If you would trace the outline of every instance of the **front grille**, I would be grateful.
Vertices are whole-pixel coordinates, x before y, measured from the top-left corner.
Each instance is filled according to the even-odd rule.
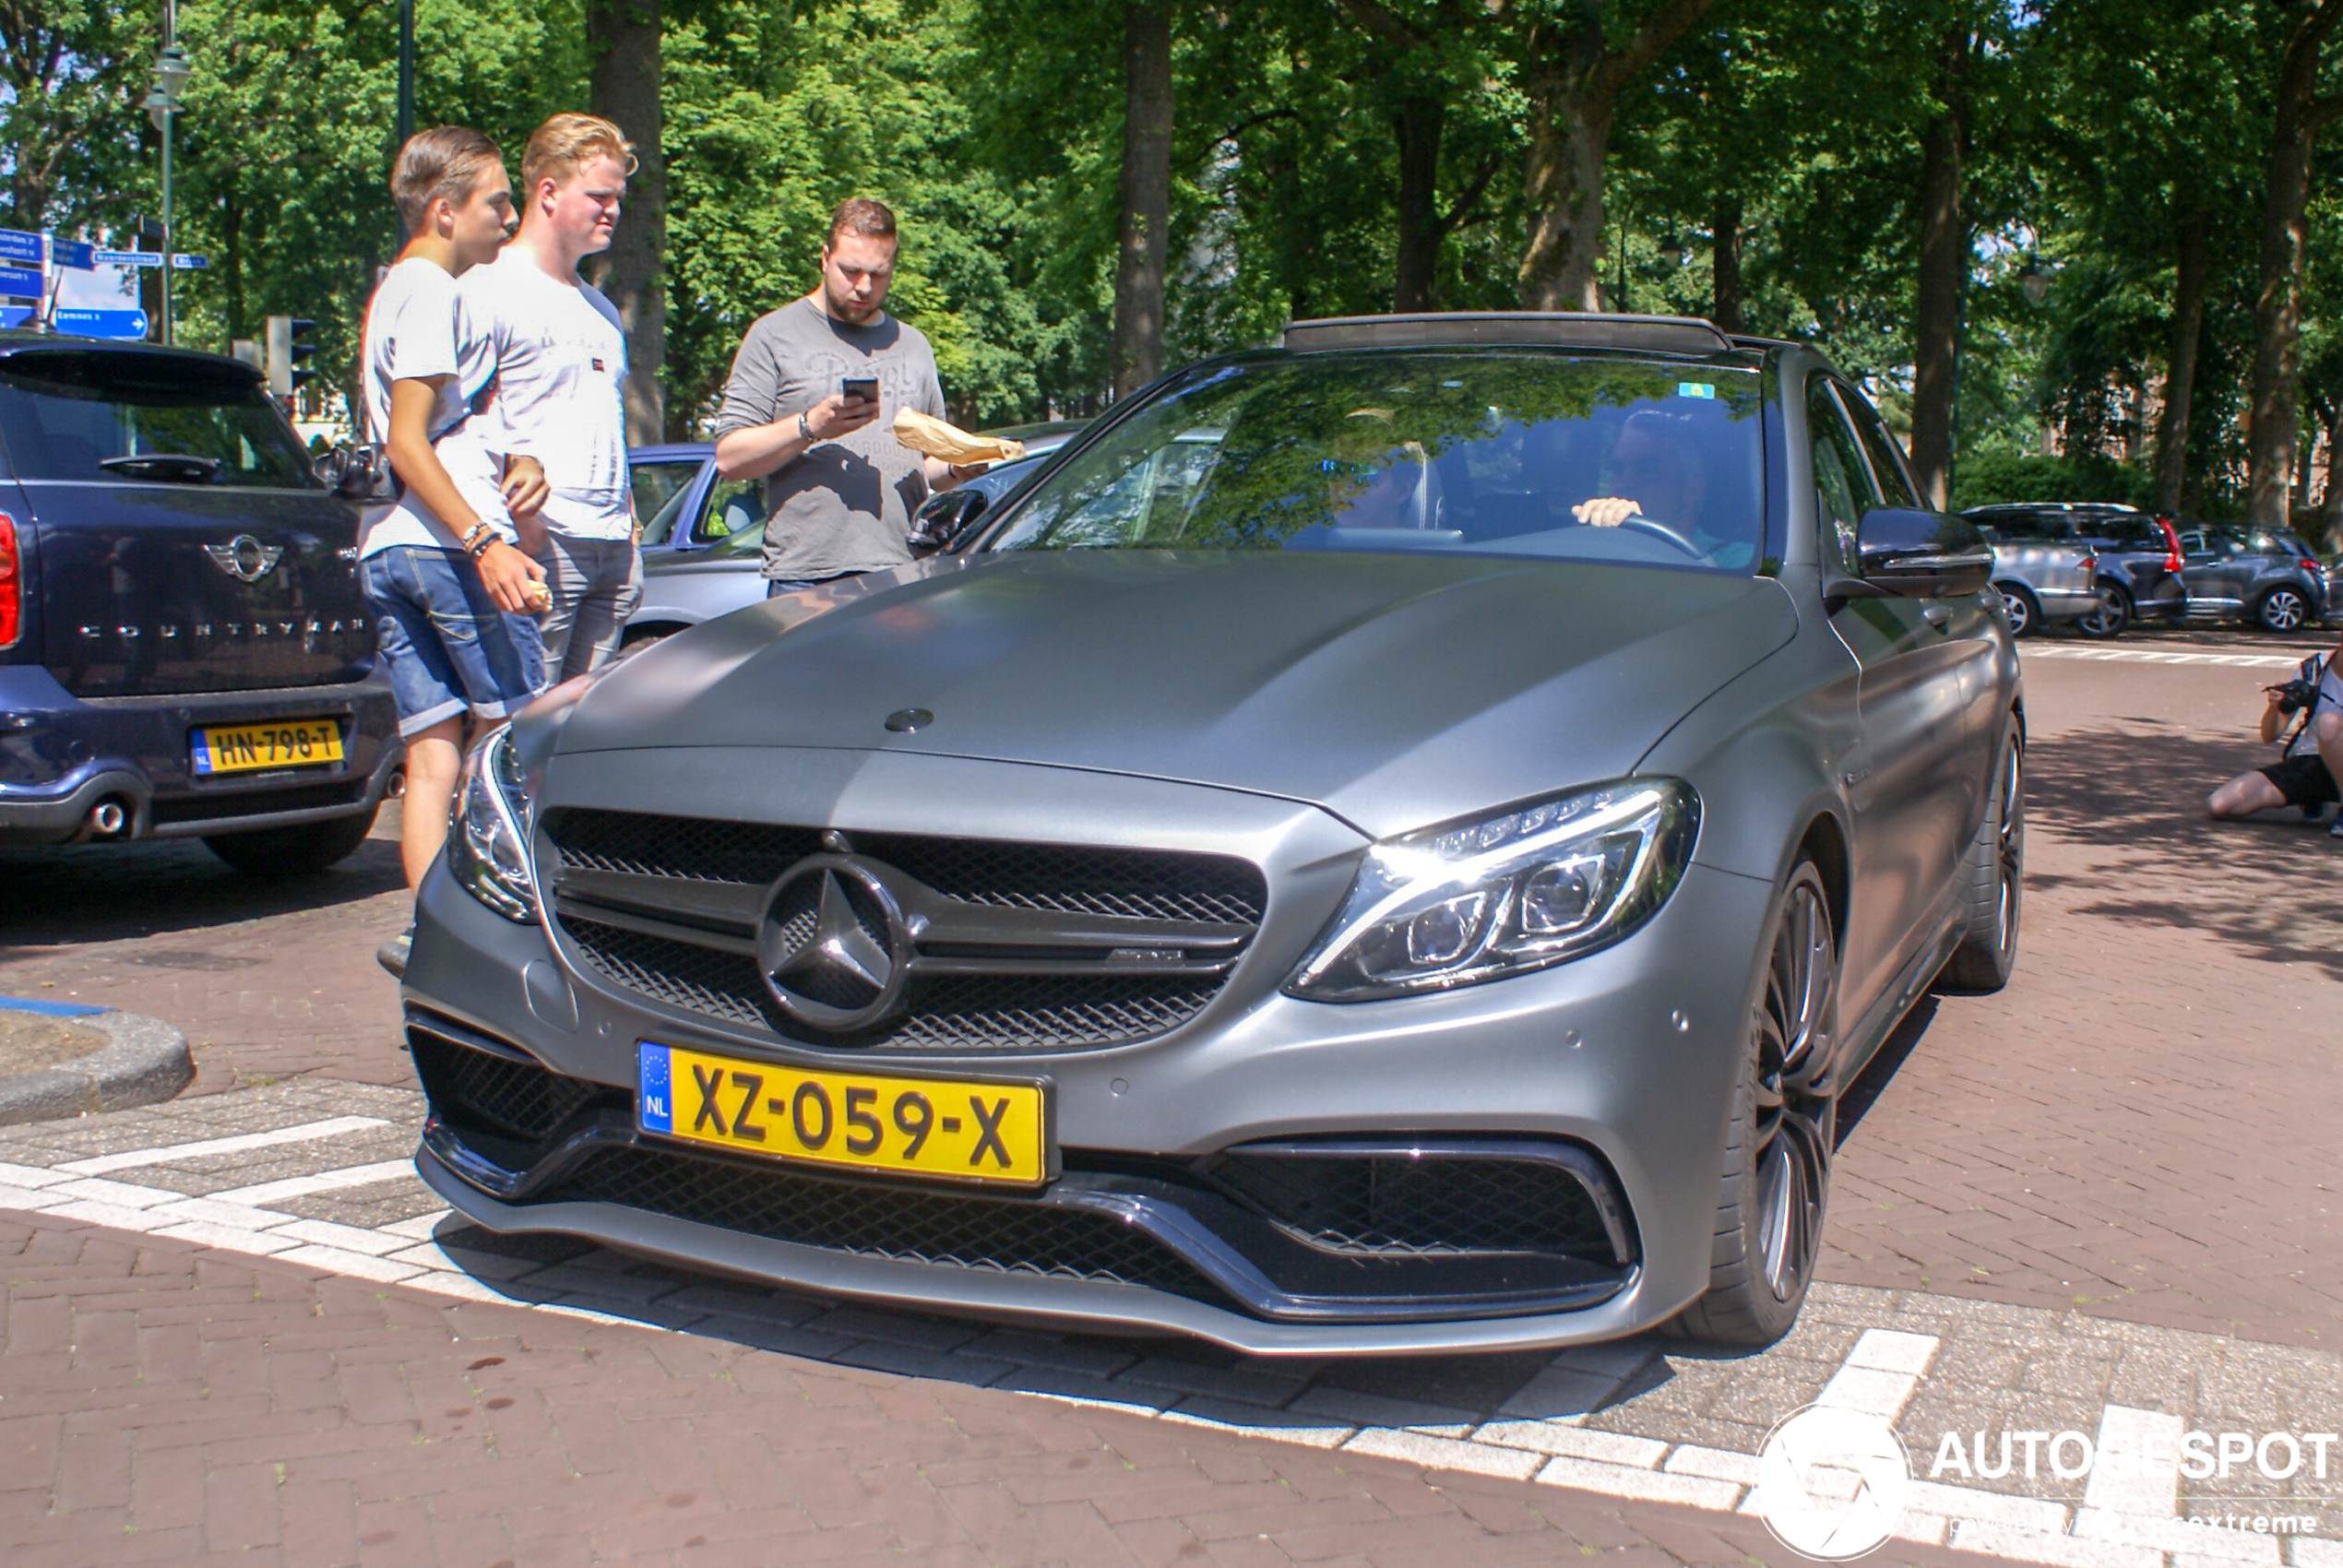
[[[754,1167],[648,1146],[598,1150],[531,1198],[531,1203],[604,1202],[767,1238],[886,1259],[1141,1286],[1207,1299],[1219,1295],[1190,1267],[1131,1227],[1103,1215],[1035,1203],[942,1195]]]
[[[1199,1012],[1223,984],[1220,976],[1022,975],[1018,976],[945,976],[913,982],[908,1013],[886,1028],[870,1034],[819,1042],[898,1050],[1003,1053],[1060,1051],[1134,1042],[1170,1031]],[[796,1038],[805,1033],[774,1004],[750,956],[570,916],[563,924],[580,953],[609,979],[656,1000],[726,1022]]]
[[[815,1046],[910,1052],[1029,1053],[1111,1047],[1156,1038],[1191,1020],[1219,993],[1266,909],[1267,886],[1259,868],[1232,856],[852,832],[853,855],[958,933],[913,951],[900,1006],[882,1021],[852,1032],[824,1032],[794,1018],[778,1004],[750,947],[762,891],[824,846],[817,829],[565,807],[547,814],[555,922],[586,965],[624,989],[730,1026]],[[791,982],[800,995],[845,1012],[875,1001],[879,992],[863,980],[820,971]],[[787,891],[805,907],[778,912],[810,924],[818,887],[793,881]],[[855,917],[873,942],[886,944],[873,910],[855,905]]]
[[[605,1091],[601,1086],[554,1073],[545,1067],[461,1045],[422,1024],[410,1027],[409,1043],[415,1068],[434,1113],[456,1126],[533,1144],[543,1143],[576,1112]]]
[[[1290,1234],[1322,1249],[1357,1255],[1393,1256],[1488,1253],[1536,1253],[1612,1262],[1613,1249],[1602,1216],[1579,1178],[1564,1167],[1538,1160],[1494,1158],[1419,1158],[1405,1154],[1351,1157],[1233,1153],[1209,1163],[1209,1174],[1221,1187]]]

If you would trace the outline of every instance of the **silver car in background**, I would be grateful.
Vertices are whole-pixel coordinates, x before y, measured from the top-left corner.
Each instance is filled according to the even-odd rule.
[[[1200,362],[1117,406],[954,544],[913,566],[754,603],[551,692],[473,754],[446,854],[424,881],[403,997],[408,1043],[430,1103],[418,1170],[455,1209],[491,1230],[569,1232],[685,1265],[901,1306],[1114,1331],[1194,1334],[1248,1352],[1302,1356],[1485,1350],[1607,1340],[1670,1323],[1719,1342],[1768,1343],[1794,1322],[1818,1262],[1843,1090],[1927,989],[1995,990],[2016,961],[2024,836],[2019,662],[1971,525],[1920,508],[1902,455],[1860,392],[1813,350],[1671,318],[1463,314],[1295,323],[1279,347]]]
[[[1996,522],[1991,512],[1965,514],[1992,547],[1992,588],[2000,595],[2013,636],[2028,636],[2052,624],[2075,624],[2103,612],[2099,558],[2092,547]]]

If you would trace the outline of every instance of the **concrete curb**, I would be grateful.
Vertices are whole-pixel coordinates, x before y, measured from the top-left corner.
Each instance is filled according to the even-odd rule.
[[[109,1010],[70,1015],[71,1021],[107,1035],[111,1043],[68,1064],[0,1079],[0,1126],[137,1107],[171,1099],[193,1079],[196,1071],[184,1034],[163,1021],[140,1015]]]

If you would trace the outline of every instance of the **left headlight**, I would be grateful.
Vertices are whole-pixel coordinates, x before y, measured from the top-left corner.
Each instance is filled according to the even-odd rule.
[[[508,724],[494,731],[467,759],[454,805],[446,851],[449,869],[458,883],[489,908],[515,921],[532,922],[538,919],[537,901],[526,848],[529,804],[523,766]]]
[[[1698,798],[1688,785],[1674,779],[1636,778],[1516,807],[1489,818],[1430,828],[1376,844],[1369,851],[1340,912],[1284,987],[1292,995],[1320,1001],[1362,1001],[1457,987],[1545,968],[1625,938],[1660,908],[1681,879],[1698,829]]]

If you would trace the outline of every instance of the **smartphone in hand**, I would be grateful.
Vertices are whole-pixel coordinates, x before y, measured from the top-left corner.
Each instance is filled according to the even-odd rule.
[[[850,398],[858,398],[874,404],[879,400],[879,385],[876,377],[846,377],[841,379],[840,389],[842,396]]]

